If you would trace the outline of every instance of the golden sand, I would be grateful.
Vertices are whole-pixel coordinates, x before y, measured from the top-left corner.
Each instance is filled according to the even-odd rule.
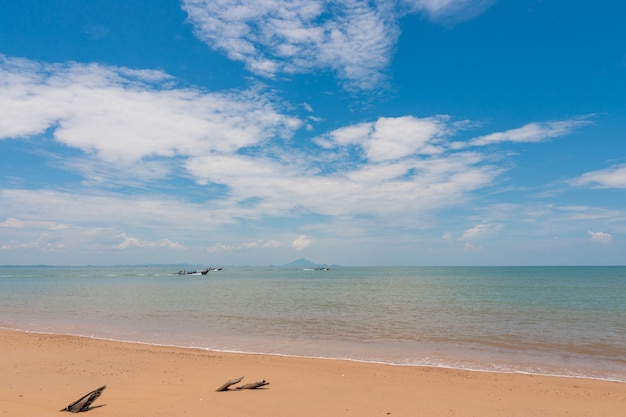
[[[60,410],[90,391],[104,385],[108,386],[85,415],[89,417],[195,416],[244,417],[317,417],[350,416],[366,417],[383,416],[431,417],[446,416],[507,417],[558,416],[623,417],[626,413],[626,384],[622,383],[584,379],[476,372],[435,368],[393,366],[334,360],[308,359],[261,355],[236,354],[108,341],[77,337],[0,330],[0,416],[23,417],[63,416]],[[215,392],[224,382],[244,375],[242,383],[266,380],[271,384],[254,390],[233,389],[223,392]]]

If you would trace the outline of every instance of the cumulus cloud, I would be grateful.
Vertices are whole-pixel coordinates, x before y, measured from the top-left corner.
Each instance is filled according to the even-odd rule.
[[[398,20],[404,13],[416,13],[425,14],[433,21],[459,21],[474,18],[494,2],[490,0],[384,0],[368,2],[349,0],[183,0],[182,5],[194,27],[196,36],[213,48],[224,52],[231,59],[243,62],[251,72],[272,78],[278,74],[303,73],[332,70],[348,89],[370,90],[380,86],[400,33]]]
[[[296,251],[300,251],[307,248],[311,246],[312,242],[311,238],[310,240],[306,235],[301,235],[292,242],[292,246]]]
[[[375,122],[363,123],[338,129],[315,140],[319,145],[325,148],[352,146],[360,147],[368,159],[378,162],[397,159],[412,155],[433,155],[444,151],[440,144],[440,140],[449,130],[445,123],[448,118],[444,116],[440,116],[429,118],[418,118],[410,116],[392,118],[380,118]]]
[[[320,147],[312,156],[292,149],[268,149],[267,154],[257,153],[252,157],[240,154],[195,156],[187,162],[186,169],[202,182],[228,185],[230,197],[238,201],[255,201],[250,210],[276,216],[291,212],[294,207],[329,216],[352,216],[358,213],[386,217],[391,213],[411,213],[410,217],[415,218],[417,213],[455,201],[465,193],[490,183],[501,169],[484,163],[485,157],[477,153],[467,152],[446,153],[442,142],[448,129],[444,117],[426,118],[402,117],[398,118],[381,118],[376,121],[337,129],[315,140]],[[327,165],[320,164],[320,157]]]
[[[589,186],[601,188],[626,188],[626,165],[618,165],[606,169],[589,172],[572,181],[572,184],[576,186]]]
[[[56,166],[83,176],[82,189],[75,191],[20,189],[0,189],[0,228],[14,232],[29,228],[43,232],[65,227],[73,233],[72,242],[83,245],[89,238],[86,231],[100,230],[92,240],[126,248],[186,246],[205,240],[206,231],[261,220],[311,217],[315,223],[337,221],[351,230],[366,231],[366,226],[415,228],[428,226],[428,214],[461,204],[474,192],[493,183],[505,169],[478,146],[470,151],[452,146],[458,127],[447,115],[383,117],[343,126],[311,139],[311,146],[305,148],[289,138],[303,123],[290,115],[262,90],[254,88],[247,91],[209,92],[189,87],[177,87],[176,80],[163,72],[83,64],[56,65],[3,57],[0,61],[0,115],[0,138],[18,140],[27,136],[34,144],[59,143],[79,152]],[[290,246],[277,240],[259,240],[246,235],[227,244],[206,243],[208,251],[235,250],[247,245],[258,249]],[[184,193],[164,188],[154,180],[163,178],[189,188],[190,198]],[[574,122],[543,129],[561,135],[573,129]],[[485,233],[485,224],[464,232],[464,240]],[[118,191],[110,185],[135,187],[135,194]],[[181,233],[193,242],[166,240]],[[305,237],[292,247],[300,249],[311,242]],[[109,237],[124,232],[125,239],[111,242]],[[19,237],[34,242],[34,235]],[[118,225],[116,230],[109,230],[108,224]]]
[[[119,235],[121,242],[120,242],[114,246],[117,249],[126,249],[134,247],[143,248],[156,248],[181,249],[185,249],[181,244],[172,241],[168,239],[160,239],[156,241],[149,241],[143,240],[133,237],[128,236],[124,233]]]
[[[210,152],[227,153],[277,137],[288,138],[302,123],[297,119],[281,115],[260,91],[254,90],[226,93],[211,93],[191,88],[175,88],[169,75],[156,71],[145,71],[91,64],[43,64],[21,59],[13,59],[0,56],[0,77],[6,81],[0,86],[0,138],[27,137],[43,133],[51,127],[55,139],[64,144],[98,156],[102,160],[130,163],[149,157],[168,157]]]
[[[594,232],[590,230],[586,233],[590,236],[591,241],[594,242],[604,244],[610,244],[612,241],[612,235],[608,233],[599,231],[598,232]]]

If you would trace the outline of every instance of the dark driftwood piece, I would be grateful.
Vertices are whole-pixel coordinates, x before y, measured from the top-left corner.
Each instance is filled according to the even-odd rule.
[[[260,380],[262,381],[258,381],[250,383],[237,387],[237,389],[255,389],[269,384],[270,383],[264,380]]]
[[[83,412],[89,410],[92,403],[100,396],[102,392],[106,387],[105,385],[87,394],[76,401],[70,404],[66,407],[59,411],[67,411],[73,413]]]
[[[228,390],[229,387],[240,382],[245,377],[241,376],[243,377],[236,378],[228,381],[218,388],[216,391],[224,391]]]

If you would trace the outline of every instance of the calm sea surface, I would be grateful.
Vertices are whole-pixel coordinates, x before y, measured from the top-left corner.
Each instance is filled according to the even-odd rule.
[[[427,365],[489,371],[519,372],[597,378],[626,382],[626,267],[449,267],[365,268],[339,267],[326,271],[273,268],[229,268],[203,276],[178,276],[175,268],[154,267],[103,268],[1,267],[0,272],[0,326],[24,330],[89,336],[118,340],[229,351],[345,359],[413,366]]]

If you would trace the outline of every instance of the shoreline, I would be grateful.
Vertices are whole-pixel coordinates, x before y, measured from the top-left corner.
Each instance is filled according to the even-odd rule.
[[[626,383],[582,378],[545,376],[517,373],[484,372],[432,367],[392,365],[344,360],[226,352],[106,340],[87,337],[31,332],[2,328],[0,334],[0,415],[23,417],[57,415],[59,410],[88,392],[103,385],[108,386],[89,414],[116,417],[191,415],[270,416],[285,417],[290,416],[351,415],[367,417],[386,415],[422,415],[426,416],[477,415],[484,417],[523,416],[621,416],[626,405]],[[215,391],[223,382],[244,375],[243,384],[265,379],[271,384],[256,390]]]
[[[417,268],[372,269],[344,268],[317,274],[313,280],[307,274],[291,271],[227,270],[214,279],[182,279],[158,268],[145,270],[132,268],[110,271],[101,268],[76,270],[64,269],[23,272],[14,271],[0,282],[4,325],[14,328],[132,342],[205,349],[217,351],[361,361],[371,363],[463,369],[475,371],[575,377],[626,382],[626,365],[622,353],[625,349],[623,297],[626,293],[626,268],[602,272],[594,268],[587,272],[580,268],[528,271],[524,268],[498,268],[490,272],[480,268],[455,269],[439,268],[424,270]]]
[[[56,336],[64,336],[127,344],[134,344],[146,346],[152,346],[160,348],[187,349],[226,354],[271,356],[289,358],[312,360],[335,361],[342,361],[385,366],[427,368],[455,370],[471,372],[536,376],[562,378],[583,379],[621,383],[626,384],[626,380],[619,377],[604,377],[578,374],[554,373],[547,373],[528,371],[513,368],[508,369],[480,367],[458,366],[444,364],[422,363],[401,363],[343,357],[312,356],[272,352],[263,352],[221,349],[198,346],[190,346],[162,343],[119,339],[89,335],[66,333],[50,331],[26,330],[13,327],[0,325],[0,333],[5,330],[18,332]]]

